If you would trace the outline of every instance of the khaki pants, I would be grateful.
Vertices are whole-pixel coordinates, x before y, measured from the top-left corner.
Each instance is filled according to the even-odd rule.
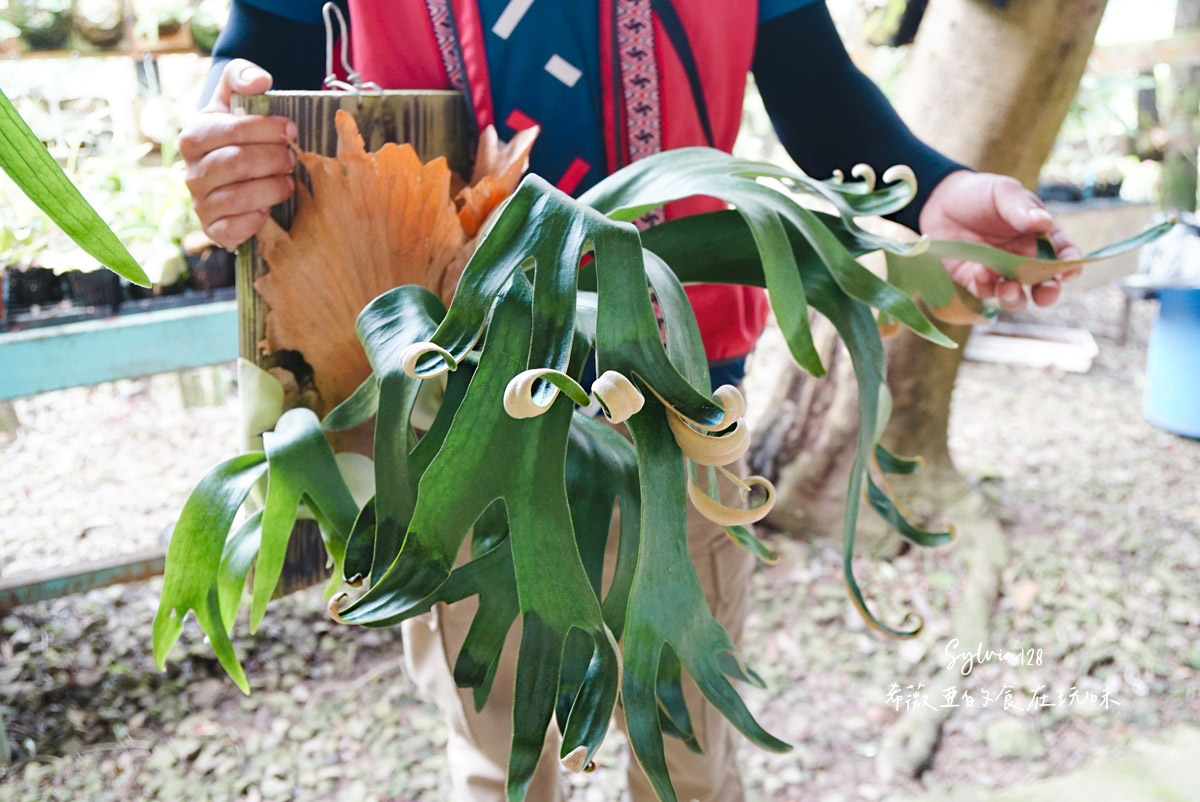
[[[483,711],[475,713],[471,690],[456,688],[451,670],[478,606],[473,597],[448,606],[440,603],[432,612],[402,624],[408,671],[419,692],[442,708],[449,731],[447,750],[454,801],[459,802],[503,802],[511,735],[511,716],[521,626],[519,618],[507,639],[491,692]],[[684,690],[696,734],[705,753],[697,756],[676,738],[664,736],[668,766],[679,799],[703,802],[741,802],[744,796],[736,758],[738,734],[728,722],[706,702],[685,673]],[[749,601],[754,558],[731,540],[721,527],[700,516],[688,505],[688,544],[703,589],[715,618],[726,628],[736,644],[740,641]],[[539,766],[527,793],[528,802],[558,802],[565,798],[559,779],[559,732],[552,721]],[[652,802],[657,797],[633,759],[626,770],[633,802]],[[615,520],[606,556],[605,589],[616,557],[616,524]],[[602,763],[607,750],[602,747],[596,758]]]

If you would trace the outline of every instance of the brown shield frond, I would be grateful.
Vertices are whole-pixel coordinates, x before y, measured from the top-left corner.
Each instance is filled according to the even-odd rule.
[[[530,151],[540,131],[537,126],[520,131],[507,143],[501,146],[494,126],[488,126],[480,136],[471,183],[455,195],[459,206],[459,221],[468,240],[443,273],[440,286],[429,288],[436,292],[448,303],[453,294],[464,268],[475,250],[478,238],[486,221],[515,190],[528,168]]]
[[[297,157],[308,173],[309,186],[298,186],[297,212],[288,232],[269,218],[257,238],[269,271],[254,283],[268,308],[266,335],[260,345],[267,354],[286,349],[300,352],[311,368],[324,413],[349,396],[371,371],[355,332],[356,317],[370,301],[388,290],[407,284],[423,285],[449,303],[482,225],[520,183],[538,129],[525,130],[502,146],[492,126],[482,133],[472,183],[459,191],[456,204],[451,195],[452,184],[462,185],[441,156],[424,165],[410,144],[387,144],[374,153],[367,152],[353,116],[340,110],[334,119],[338,140],[335,158],[297,150]]]
[[[374,153],[367,153],[353,117],[340,110],[335,118],[339,146],[335,158],[300,151],[296,154],[308,173],[311,189],[300,185],[296,216],[289,232],[269,219],[257,238],[270,271],[254,283],[269,308],[265,340],[260,344],[267,353],[283,349],[298,350],[312,368],[325,411],[341,402],[369,375],[370,367],[355,334],[355,320],[365,305],[383,292],[405,284],[439,287],[443,270],[456,257],[466,240],[449,193],[451,172],[443,157],[423,165],[411,145],[387,144]]]
[[[474,237],[479,231],[490,214],[515,190],[528,167],[530,152],[540,130],[537,126],[520,131],[507,143],[501,146],[494,126],[488,126],[480,136],[471,184],[458,193],[457,198],[460,204],[459,219],[467,236]]]

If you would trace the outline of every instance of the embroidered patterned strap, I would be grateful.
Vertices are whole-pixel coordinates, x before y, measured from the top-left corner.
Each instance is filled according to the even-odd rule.
[[[634,161],[659,152],[662,148],[661,109],[659,90],[659,78],[655,53],[654,29],[651,11],[651,0],[616,0],[616,35],[625,110],[627,142],[630,160]],[[659,222],[664,218],[661,209],[647,214],[637,222],[643,227]]]
[[[451,85],[454,89],[465,90],[464,68],[454,29],[454,22],[449,9],[449,0],[425,0],[441,57]]]

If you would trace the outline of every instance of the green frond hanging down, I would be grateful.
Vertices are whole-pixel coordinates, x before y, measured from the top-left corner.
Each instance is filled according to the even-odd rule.
[[[552,717],[563,734],[562,763],[580,771],[596,757],[620,695],[635,756],[662,800],[675,800],[664,755],[664,734],[699,750],[680,684],[685,671],[711,703],[756,745],[779,752],[790,748],[755,722],[732,681],[762,685],[709,611],[687,548],[686,511],[689,495],[711,512],[721,508],[714,476],[746,446],[740,394],[728,387],[713,395],[700,337],[682,285],[720,283],[765,287],[793,358],[815,377],[824,374],[808,328],[809,307],[833,323],[851,356],[859,389],[859,431],[843,528],[844,575],[853,602],[873,627],[896,638],[916,635],[920,619],[887,625],[872,615],[853,576],[852,561],[860,497],[910,542],[931,547],[951,541],[952,532],[928,532],[910,523],[887,490],[886,476],[918,469],[878,445],[890,412],[880,321],[904,325],[927,340],[953,347],[916,302],[938,309],[956,292],[940,260],[967,257],[1023,281],[1060,272],[1080,262],[1026,259],[981,246],[924,240],[900,244],[864,231],[854,218],[895,212],[916,194],[911,171],[894,167],[877,188],[873,171],[860,167],[852,180],[819,181],[701,147],[649,157],[609,177],[577,201],[530,175],[494,216],[446,309],[430,291],[409,285],[372,300],[358,318],[358,335],[374,373],[320,424],[308,410],[289,410],[264,439],[265,451],[224,462],[203,480],[187,503],[172,540],[154,639],[154,655],[161,666],[190,609],[210,638],[222,664],[244,691],[247,685],[229,639],[250,566],[255,565],[250,624],[256,627],[278,580],[282,556],[301,504],[318,520],[330,557],[357,597],[332,597],[330,614],[348,625],[389,626],[447,603],[478,595],[479,609],[454,666],[454,679],[485,705],[506,635],[521,619],[508,798],[523,800]],[[353,500],[322,431],[356,426],[374,417],[375,496],[360,508]],[[734,209],[670,222],[640,233],[630,222],[668,202],[697,195],[721,198]],[[633,443],[577,407],[589,403],[580,381],[593,352],[599,377],[591,390],[608,419],[627,423]],[[446,381],[440,406],[419,438],[413,430],[424,382]],[[616,570],[606,595],[600,580],[614,506],[621,510]],[[267,504],[233,531],[236,513],[265,474]],[[722,521],[733,538],[765,561],[774,557],[743,525]],[[879,249],[888,257],[889,279],[879,278],[856,260]],[[1112,256],[1162,234],[1155,229],[1089,258]],[[817,213],[796,201],[801,193],[828,203],[838,214]],[[655,319],[651,292],[663,311],[664,331]],[[707,489],[694,466],[709,466]],[[470,561],[457,564],[470,537]]]

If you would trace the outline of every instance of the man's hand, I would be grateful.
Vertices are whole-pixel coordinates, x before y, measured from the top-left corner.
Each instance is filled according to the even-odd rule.
[[[1029,257],[1037,256],[1037,239],[1044,236],[1051,242],[1060,258],[1067,259],[1077,258],[1082,254],[1042,204],[1039,198],[1014,178],[963,170],[951,174],[938,184],[920,214],[921,232],[933,238],[977,242]],[[1007,312],[1021,311],[1027,303],[1026,288],[977,263],[960,262],[947,264],[950,274],[956,282],[981,299],[996,297]],[[1059,281],[1071,278],[1079,272],[1075,269],[1032,287],[1029,292],[1036,306],[1049,306],[1057,300],[1060,290]]]
[[[186,182],[203,229],[213,241],[232,250],[256,233],[266,220],[270,207],[288,198],[296,188],[292,175],[296,159],[286,143],[296,137],[296,123],[281,117],[237,115],[231,113],[230,101],[232,93],[261,94],[272,86],[272,78],[265,70],[244,59],[234,59],[226,65],[210,102],[179,136],[179,151],[188,166]]]

